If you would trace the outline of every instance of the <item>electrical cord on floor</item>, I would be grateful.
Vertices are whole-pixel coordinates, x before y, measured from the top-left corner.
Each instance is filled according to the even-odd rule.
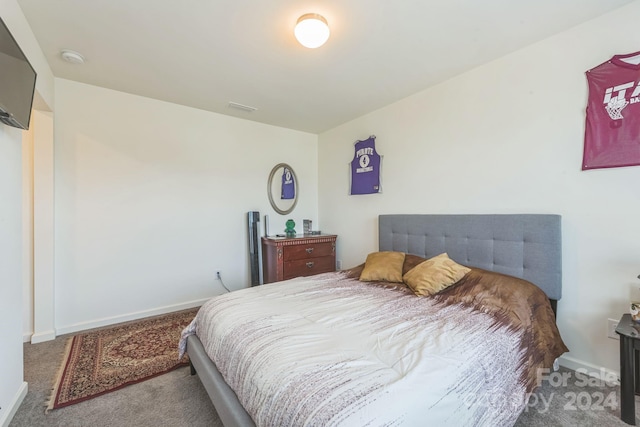
[[[217,272],[217,278],[220,282],[223,287],[227,292],[232,292],[227,288],[222,280],[220,272]]]

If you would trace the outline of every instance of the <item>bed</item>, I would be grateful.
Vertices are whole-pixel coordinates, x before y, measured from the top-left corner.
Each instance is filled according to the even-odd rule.
[[[416,297],[404,284],[359,282],[364,265],[346,271],[296,279],[225,294],[209,301],[183,335],[183,346],[225,426],[283,425],[416,425],[428,420],[433,424],[468,425],[512,425],[526,405],[526,397],[536,388],[537,368],[550,368],[554,360],[566,350],[554,324],[557,302],[561,297],[561,220],[559,215],[518,214],[510,215],[379,215],[379,251],[406,252],[403,274],[426,259],[445,253],[456,262],[472,269],[461,281],[432,297]],[[205,321],[205,307],[213,311],[212,320]]]

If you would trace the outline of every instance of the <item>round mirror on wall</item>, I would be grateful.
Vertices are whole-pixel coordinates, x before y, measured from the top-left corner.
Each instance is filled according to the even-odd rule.
[[[267,188],[269,201],[273,209],[278,213],[282,215],[286,215],[293,211],[297,203],[299,192],[299,187],[297,178],[293,169],[287,163],[279,163],[272,169],[268,179]]]

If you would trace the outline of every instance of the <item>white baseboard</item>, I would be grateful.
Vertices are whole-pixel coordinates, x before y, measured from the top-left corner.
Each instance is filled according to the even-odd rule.
[[[26,343],[31,341],[31,338],[33,334],[32,330],[31,332],[24,332],[23,335],[23,343]]]
[[[50,331],[45,331],[32,334],[30,338],[30,343],[35,344],[43,342],[52,340],[56,338],[56,331],[54,330],[48,330]]]
[[[569,369],[585,371],[589,375],[601,379],[615,377],[617,382],[619,383],[620,377],[619,371],[612,370],[583,361],[563,354],[559,359],[560,365]]]
[[[28,386],[27,382],[23,382],[21,385],[12,402],[9,403],[6,408],[4,408],[1,416],[0,417],[0,427],[8,427],[15,414],[20,406],[26,395],[28,390]]]
[[[200,306],[211,298],[206,298],[204,299],[147,310],[116,316],[98,319],[90,321],[82,322],[56,328],[58,335],[62,335],[110,325],[139,319],[152,316],[164,314]]]

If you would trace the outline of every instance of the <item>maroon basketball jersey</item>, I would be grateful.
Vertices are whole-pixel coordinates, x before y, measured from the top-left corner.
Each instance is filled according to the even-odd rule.
[[[589,89],[588,104],[586,110],[585,138],[582,170],[589,169],[640,165],[640,51],[629,54],[615,56],[608,61],[586,72]]]

